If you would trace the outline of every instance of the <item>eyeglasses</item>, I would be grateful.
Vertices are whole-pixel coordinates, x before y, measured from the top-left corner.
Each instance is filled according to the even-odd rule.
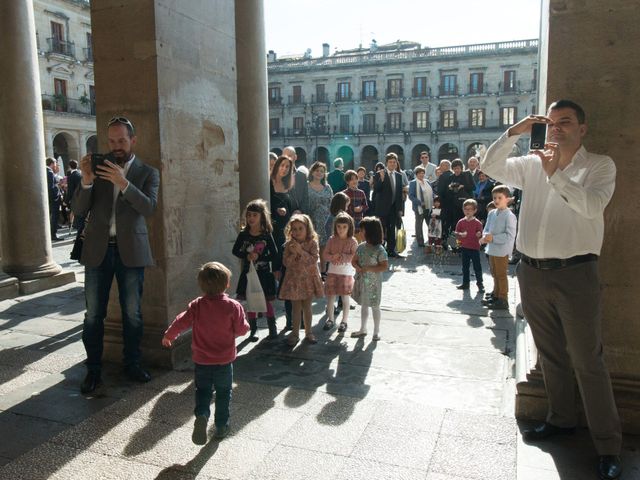
[[[131,129],[134,132],[135,128],[131,121],[129,120],[125,117],[114,117],[110,119],[108,123],[108,127],[109,127],[117,123],[128,125]]]

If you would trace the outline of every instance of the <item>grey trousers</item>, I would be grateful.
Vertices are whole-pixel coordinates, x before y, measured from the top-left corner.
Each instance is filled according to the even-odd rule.
[[[619,455],[621,448],[621,426],[608,371],[604,362],[601,334],[601,295],[597,261],[593,261],[555,270],[539,270],[521,261],[517,271],[524,314],[531,328],[538,351],[549,403],[547,422],[560,427],[572,427],[576,425],[575,394],[574,375],[580,391],[590,432],[597,451],[599,455]]]
[[[414,211],[415,221],[415,231],[417,243],[421,245],[425,244],[425,237],[423,233],[423,222],[428,232],[428,229],[430,214],[429,210],[424,210],[422,214],[420,214]]]

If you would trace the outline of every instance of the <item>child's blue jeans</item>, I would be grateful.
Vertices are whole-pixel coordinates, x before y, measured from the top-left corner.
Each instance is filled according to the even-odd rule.
[[[214,389],[215,391],[215,407],[214,420],[216,427],[223,427],[227,425],[229,420],[229,409],[231,397],[233,374],[233,368],[232,363],[221,365],[205,365],[195,364],[195,382],[196,388],[195,397],[196,405],[194,411],[195,416],[206,416],[208,419],[210,415],[210,406]]]
[[[478,286],[483,285],[483,281],[479,250],[475,250],[462,247],[461,249],[462,259],[463,281],[461,282],[465,285],[470,285],[470,263],[472,262],[476,279],[476,283]]]

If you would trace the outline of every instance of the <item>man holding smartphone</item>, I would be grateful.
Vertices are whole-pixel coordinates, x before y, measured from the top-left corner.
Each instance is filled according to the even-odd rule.
[[[614,192],[616,168],[611,158],[588,152],[581,143],[587,129],[584,110],[570,100],[560,100],[550,105],[547,115],[531,115],[514,125],[489,148],[481,164],[481,170],[499,181],[523,190],[516,248],[523,254],[517,271],[524,314],[531,328],[538,351],[545,382],[549,406],[546,422],[523,432],[524,441],[539,441],[556,435],[573,433],[577,422],[574,376],[579,386],[590,432],[599,456],[598,473],[601,480],[618,478],[622,470],[619,457],[621,446],[621,428],[608,371],[604,362],[601,334],[601,295],[597,262],[603,240],[604,225],[603,212]],[[506,158],[521,134],[529,134],[534,124],[546,124],[548,128],[547,141],[540,150],[535,150],[522,157]]]
[[[101,383],[101,374],[104,328],[110,289],[115,275],[118,286],[123,325],[124,362],[126,375],[133,380],[146,383],[152,377],[142,368],[140,347],[143,331],[143,326],[140,305],[144,279],[144,267],[154,264],[150,247],[145,219],[153,214],[156,208],[159,185],[159,171],[143,162],[132,153],[137,140],[133,124],[126,117],[113,117],[108,124],[108,139],[110,154],[93,168],[91,154],[82,158],[80,166],[82,175],[81,188],[77,189],[72,201],[74,215],[89,216],[85,228],[85,237],[80,261],[85,267],[85,295],[87,308],[83,330],[83,341],[87,355],[87,374],[81,386],[82,393],[92,393]]]

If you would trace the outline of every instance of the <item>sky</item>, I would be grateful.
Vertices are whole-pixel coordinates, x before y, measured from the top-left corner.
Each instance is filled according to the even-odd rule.
[[[322,43],[329,43],[331,54],[337,49],[341,50],[368,46],[373,38],[381,45],[399,40],[415,41],[430,47],[449,46],[535,38],[539,36],[540,0],[265,0],[266,50],[274,50],[278,56],[301,53],[311,48],[312,57],[322,56]]]

